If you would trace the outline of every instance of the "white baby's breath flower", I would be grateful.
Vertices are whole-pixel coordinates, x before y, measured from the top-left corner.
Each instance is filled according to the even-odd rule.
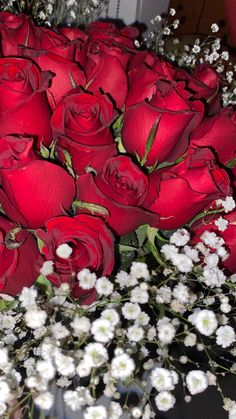
[[[141,310],[140,306],[136,303],[131,303],[127,302],[127,304],[126,302],[122,308],[122,313],[125,319],[130,320],[134,320],[140,315],[141,311]]]
[[[166,244],[162,246],[161,251],[164,254],[166,259],[168,260],[172,260],[173,255],[178,254],[178,250],[180,250],[174,245],[172,245]]]
[[[31,308],[31,307],[35,306],[36,303],[35,303],[37,296],[37,291],[36,289],[32,287],[30,288],[24,287],[21,292],[19,296],[19,300],[21,303],[21,305],[27,309]]]
[[[105,363],[108,359],[108,354],[107,350],[103,344],[99,343],[90,343],[85,347],[84,352],[85,354],[84,359],[86,362],[87,360],[91,367],[98,367]]]
[[[220,199],[216,201],[217,206],[218,205],[221,205],[224,209],[226,213],[231,212],[235,207],[235,202],[232,196],[227,196],[225,200],[226,201],[224,201]]]
[[[70,386],[72,382],[72,381],[67,378],[68,377],[63,377],[63,376],[59,378],[56,382],[57,385],[61,388],[66,388]]]
[[[135,324],[142,326],[145,326],[149,324],[150,318],[145,312],[141,312],[137,318],[135,320]]]
[[[112,327],[114,327],[119,323],[120,319],[119,315],[116,310],[111,308],[112,309],[106,309],[102,311],[101,316],[102,319],[105,319],[109,321]]]
[[[149,299],[149,295],[146,289],[145,291],[142,287],[139,286],[132,289],[131,294],[130,301],[133,303],[145,304],[147,303]]]
[[[111,376],[116,379],[125,380],[130,377],[133,373],[135,369],[135,364],[133,360],[130,356],[125,353],[122,354],[117,356],[116,356],[112,359],[111,366]]]
[[[165,344],[170,344],[173,340],[175,336],[176,332],[176,330],[174,326],[170,323],[168,322],[164,323],[165,322],[161,323],[157,326],[158,333],[158,337],[162,344],[167,345]]]
[[[73,335],[79,337],[83,334],[87,334],[89,332],[91,324],[89,319],[87,317],[83,316],[82,317],[76,316],[72,322],[71,321],[70,325],[73,329],[74,330]]]
[[[9,359],[8,352],[7,348],[3,347],[5,348],[0,348],[0,369],[3,370],[7,367],[9,363]]]
[[[48,392],[42,392],[44,393],[40,393],[35,399],[34,397],[34,401],[36,405],[37,406],[44,410],[47,410],[51,408],[53,404],[54,400],[54,397],[52,393]]]
[[[204,310],[201,310],[197,313],[196,314],[194,318],[194,323],[193,323],[197,329],[200,333],[206,336],[209,336],[213,334],[213,333],[216,329],[218,325],[217,319],[215,314],[213,311],[206,309],[202,309]]]
[[[107,411],[105,407],[101,405],[97,405],[99,406],[91,406],[87,407],[87,408],[84,412],[84,419],[108,419],[108,416]]]
[[[194,395],[203,392],[208,386],[208,382],[206,374],[203,371],[199,370],[191,370],[186,376],[186,384],[190,394]]]
[[[190,239],[190,235],[188,231],[186,229],[182,228],[183,229],[179,229],[171,235],[170,239],[170,243],[175,245],[179,247],[179,246],[183,246],[187,244]]]
[[[234,404],[229,410],[228,415],[228,419],[236,419],[236,403],[234,403]]]
[[[219,26],[215,23],[214,22],[211,26],[211,29],[213,33],[215,33],[219,31]]]
[[[58,373],[64,376],[69,376],[74,374],[75,372],[74,360],[73,359],[71,356],[67,356],[62,354],[58,351],[55,355],[55,363]]]
[[[172,292],[171,288],[165,285],[161,287],[157,290],[156,300],[158,304],[159,302],[160,304],[165,303],[170,303],[172,294]]]
[[[173,290],[173,297],[180,301],[182,303],[187,303],[189,299],[189,288],[185,285],[181,283],[180,283],[176,285]]]
[[[189,334],[185,337],[184,341],[184,345],[187,347],[191,347],[195,346],[197,341],[197,337],[196,334],[192,333],[187,333]]]
[[[166,391],[161,391],[155,398],[155,402],[158,410],[161,411],[167,411],[171,409],[175,404],[176,399],[175,398],[170,392]]]
[[[175,386],[177,383],[176,376],[171,373],[173,372],[165,368],[159,367],[157,367],[151,371],[150,380],[152,385],[158,392],[168,390],[168,391],[173,390],[174,390]]]
[[[100,277],[102,278],[98,278],[95,286],[97,293],[100,295],[108,296],[112,294],[114,287],[114,286],[111,281],[107,280],[109,279],[105,277]]]
[[[86,377],[90,374],[92,367],[92,363],[88,363],[88,360],[82,360],[78,365],[76,369],[76,372],[80,378]]]
[[[45,261],[42,266],[40,270],[40,273],[45,276],[51,275],[54,271],[54,262],[50,260],[49,261]]]
[[[236,337],[234,329],[230,326],[228,325],[227,325],[219,327],[216,331],[216,336],[217,336],[216,340],[217,344],[221,346],[222,348],[226,348],[230,346],[231,344],[235,342],[236,338]]]
[[[36,329],[42,326],[44,326],[45,323],[47,318],[47,313],[44,311],[38,308],[34,309],[32,308],[27,311],[24,316],[27,327],[31,328],[32,329]]]
[[[183,249],[184,252],[193,262],[197,262],[201,259],[199,259],[198,250],[189,246],[190,245],[185,245]]]
[[[217,226],[219,231],[225,231],[227,228],[229,222],[227,222],[229,221],[223,218],[224,217],[219,217],[218,219],[214,221],[215,225]]]
[[[9,386],[5,380],[4,382],[1,378],[0,383],[0,403],[4,403],[8,401],[10,399],[11,395],[11,391]]]
[[[55,368],[51,362],[42,360],[38,360],[36,364],[36,369],[39,374],[43,379],[47,380],[51,380],[55,375]]]
[[[54,337],[58,340],[63,339],[68,336],[69,336],[70,332],[68,330],[61,322],[58,322],[51,326],[51,329]]]
[[[185,254],[179,254],[175,253],[177,254],[173,254],[171,258],[172,263],[176,266],[179,271],[185,273],[191,272],[191,271],[193,267],[193,262],[191,258],[190,258]]]
[[[79,286],[83,289],[86,290],[91,289],[95,286],[96,282],[96,275],[95,273],[91,273],[89,269],[86,268],[82,270],[77,274],[77,278],[79,282]]]
[[[73,411],[80,411],[82,407],[83,403],[81,403],[81,398],[78,392],[76,391],[69,390],[64,393],[63,398],[66,405]]]
[[[91,326],[91,332],[94,337],[95,340],[102,343],[106,343],[110,341],[114,336],[114,333],[113,328],[110,322],[111,321],[101,318],[94,321]]]
[[[132,264],[130,270],[130,274],[137,279],[142,279],[148,280],[150,279],[150,275],[148,269],[147,264],[142,262],[132,262]]]
[[[144,330],[140,327],[136,325],[132,325],[134,326],[130,326],[127,331],[127,338],[132,342],[138,342],[143,339],[144,335]]]
[[[121,270],[121,271],[117,273],[115,281],[116,282],[119,284],[119,288],[122,290],[130,286],[134,286],[139,283],[135,277],[133,277],[126,272]]]
[[[61,258],[64,259],[68,259],[70,257],[73,252],[73,251],[72,247],[67,244],[68,243],[63,243],[58,246],[56,250],[56,255]]]

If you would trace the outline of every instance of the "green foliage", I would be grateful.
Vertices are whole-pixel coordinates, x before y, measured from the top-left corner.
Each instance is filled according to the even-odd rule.
[[[53,296],[53,289],[52,284],[44,275],[40,275],[37,279],[35,283],[36,287],[37,287],[50,298],[51,297]]]

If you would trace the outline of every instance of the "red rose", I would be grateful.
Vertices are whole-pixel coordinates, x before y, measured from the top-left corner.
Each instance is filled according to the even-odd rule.
[[[34,153],[32,149],[34,141],[33,139],[19,136],[19,137],[11,135],[11,136],[0,137],[0,169],[7,169],[16,168],[22,166],[22,164],[26,164],[37,158],[36,154]]]
[[[37,278],[38,276],[38,269],[42,264],[42,257],[40,256],[36,242],[34,238],[29,232],[21,230],[19,232],[15,232],[15,238],[13,242],[8,234],[19,226],[10,222],[0,215],[0,292],[14,296],[21,292],[23,287],[30,287]]]
[[[192,226],[191,230],[193,234],[193,243],[197,243],[201,241],[200,236],[206,231],[211,232],[215,232],[219,236],[223,238],[225,242],[225,246],[229,253],[229,257],[222,262],[223,266],[227,269],[228,273],[232,274],[236,273],[236,210],[228,214],[219,215],[211,216],[209,220],[204,219],[204,223],[200,224],[199,221]],[[223,231],[219,231],[215,223],[215,221],[221,216],[228,221],[227,228]]]
[[[138,154],[141,160],[146,156],[145,165],[152,166],[165,161],[173,162],[186,152],[188,146],[189,136],[192,131],[200,122],[204,111],[203,104],[199,101],[191,101],[191,95],[186,92],[184,83],[173,83],[165,81],[156,81],[156,92],[149,101],[145,101],[127,108],[124,115],[124,123],[122,131],[122,141],[127,152],[133,154]],[[153,143],[147,157],[146,155],[148,138],[152,130],[155,126]]]
[[[36,136],[38,148],[41,141],[48,146],[51,142],[51,131],[50,124],[51,112],[46,98],[45,91],[48,87],[51,77],[48,72],[41,72],[35,64],[28,60],[20,58],[0,58],[0,136],[12,134]]]
[[[68,39],[61,34],[50,29],[39,27],[37,34],[37,44],[30,47],[20,47],[20,54],[31,59],[36,62],[42,71],[50,71],[53,75],[52,82],[47,90],[48,100],[52,108],[54,109],[56,104],[60,101],[62,97],[76,85],[85,87],[86,83],[86,80],[84,72],[75,61],[75,55],[77,43],[68,41]]]
[[[85,87],[86,83],[86,80],[84,72],[77,64],[70,59],[71,54],[67,54],[67,48],[63,47],[57,54],[50,50],[37,50],[26,48],[22,49],[22,55],[31,59],[38,64],[39,67],[44,71],[48,70],[53,73],[52,81],[47,91],[48,102],[53,110],[64,96],[75,86],[81,86]],[[69,56],[69,58],[63,57],[59,52],[64,53],[65,56]],[[75,46],[71,45],[67,47],[69,48],[69,53],[72,46],[74,51],[74,47]]]
[[[145,201],[145,207],[151,211],[156,212],[160,215],[160,221],[155,225],[162,229],[176,229],[188,222],[197,214],[203,210],[217,199],[225,196],[230,195],[230,183],[229,178],[225,170],[219,168],[216,164],[213,153],[208,148],[190,148],[186,157],[182,162],[169,168],[158,170],[150,175],[150,186],[148,195]]]
[[[108,160],[105,164],[102,173],[95,176],[89,173],[82,175],[78,178],[78,199],[87,202],[99,205],[106,208],[108,212],[104,217],[110,227],[120,236],[127,234],[133,231],[141,225],[147,223],[151,225],[157,223],[158,217],[157,215],[144,210],[142,206],[144,202],[148,189],[148,180],[145,174],[126,156],[117,156]]]
[[[121,109],[125,102],[127,94],[128,87],[127,76],[125,71],[122,65],[118,59],[114,56],[109,55],[105,53],[98,53],[94,54],[88,54],[88,61],[86,67],[87,82],[90,91],[95,92],[101,90],[105,93],[109,95],[115,103],[117,108]]]
[[[113,105],[108,96],[97,92],[94,94],[82,93],[75,90],[65,97],[57,107],[52,117],[51,123],[54,136],[57,141],[56,147],[59,159],[65,161],[64,149],[68,151],[72,157],[73,167],[78,174],[85,172],[86,167],[91,166],[97,171],[101,171],[103,161],[117,154],[116,148],[110,128],[115,115]]]
[[[128,74],[129,86],[128,94],[126,102],[126,106],[128,107],[138,103],[144,101],[145,99],[150,100],[157,90],[156,83],[160,80],[166,80],[173,81],[174,79],[173,77],[174,69],[171,64],[164,60],[159,58],[153,53],[146,51],[140,51],[131,59],[129,67],[130,70]]]
[[[4,56],[15,55],[19,55],[19,45],[30,46],[34,46],[37,41],[37,29],[34,24],[30,17],[23,14],[14,14],[7,12],[0,12],[0,30],[2,51]]]
[[[5,137],[4,144],[0,139],[0,172],[1,180],[0,199],[3,210],[10,219],[24,226],[31,228],[37,228],[42,226],[49,218],[64,214],[70,207],[75,195],[75,186],[73,178],[62,168],[47,161],[39,160],[33,155],[31,150],[32,140],[19,138],[18,142],[11,137]]]
[[[175,80],[180,81],[185,81],[187,84],[187,88],[192,92],[194,99],[205,99],[208,108],[208,114],[213,114],[219,111],[220,104],[219,91],[220,83],[221,79],[219,75],[212,67],[205,63],[202,64],[197,66],[191,74],[187,73],[184,69],[177,68],[174,74]]]
[[[138,36],[139,32],[136,28],[132,27],[127,27],[120,30],[115,25],[111,23],[99,22],[93,22],[87,27],[86,31],[89,36],[86,42],[82,48],[86,48],[89,53],[105,52],[109,55],[117,57],[125,69],[131,56],[137,52],[134,46],[134,39]]]
[[[47,278],[59,287],[62,282],[67,282],[70,286],[75,297],[91,297],[91,291],[94,297],[93,289],[86,290],[80,289],[77,275],[82,269],[87,268],[94,272],[96,272],[100,275],[110,275],[114,266],[114,237],[103,221],[99,218],[93,216],[81,214],[73,218],[65,217],[58,217],[50,220],[45,224],[46,230],[37,230],[37,237],[43,241],[42,253],[46,259],[54,261],[54,272]],[[72,252],[68,258],[62,258],[57,249],[64,244],[70,247]]]
[[[233,112],[233,110],[228,108],[223,108],[217,115],[205,118],[199,126],[195,130],[192,134],[190,139],[190,143],[198,147],[210,147],[217,155],[220,162],[225,165],[234,158],[236,157],[236,112]]]

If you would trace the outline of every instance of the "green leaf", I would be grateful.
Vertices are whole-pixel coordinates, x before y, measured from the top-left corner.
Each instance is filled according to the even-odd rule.
[[[141,226],[135,231],[137,236],[138,242],[138,246],[141,247],[142,247],[147,238],[147,231],[148,225],[146,224]]]
[[[6,301],[4,299],[0,299],[0,312],[4,311],[7,307]]]
[[[165,266],[165,264],[160,255],[158,250],[157,249],[155,243],[156,235],[158,230],[156,228],[148,226],[147,228],[148,246],[151,252],[155,258],[161,266]]]
[[[138,249],[132,246],[125,245],[121,244],[118,245],[119,249],[119,252],[124,252],[137,251]]]
[[[153,125],[148,136],[148,137],[145,148],[145,152],[143,157],[140,163],[142,166],[146,163],[148,155],[151,149],[154,142],[155,138],[158,128],[160,122],[161,116],[159,116],[157,120]]]
[[[40,145],[40,152],[41,156],[45,159],[48,159],[50,156],[50,152],[48,148],[41,142]]]
[[[109,211],[104,207],[97,204],[90,203],[82,201],[75,200],[72,204],[73,211],[74,210],[77,208],[85,209],[91,212],[93,213],[91,214],[97,213],[102,215],[109,216]]]
[[[44,275],[40,275],[37,279],[35,283],[35,285],[41,289],[47,296],[51,297],[53,294],[53,289],[52,284]]]

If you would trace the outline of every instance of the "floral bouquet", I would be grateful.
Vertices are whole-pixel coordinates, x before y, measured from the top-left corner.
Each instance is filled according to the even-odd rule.
[[[82,29],[70,27],[45,27],[36,25],[29,16],[2,11],[0,15],[1,52],[0,65],[0,232],[1,238],[0,251],[0,415],[4,418],[21,417],[34,418],[34,410],[41,409],[41,417],[52,414],[56,404],[55,388],[59,389],[64,404],[85,419],[152,418],[174,407],[176,386],[181,386],[186,402],[213,384],[223,397],[223,406],[231,419],[236,418],[236,402],[223,394],[218,377],[227,373],[236,374],[235,354],[236,238],[235,182],[236,144],[236,114],[233,109],[222,104],[225,82],[219,72],[200,59],[191,72],[144,48],[138,48],[138,31],[133,27],[118,28],[109,23],[95,22]]]

